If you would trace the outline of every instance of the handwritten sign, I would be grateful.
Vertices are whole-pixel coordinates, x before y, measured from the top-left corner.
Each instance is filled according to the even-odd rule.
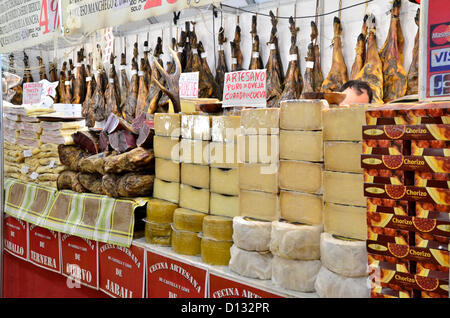
[[[24,83],[23,86],[23,104],[36,104],[40,103],[41,99],[41,96],[43,88],[43,84],[38,82],[33,82],[31,83]]]
[[[189,72],[187,73],[182,73],[180,74],[179,85],[179,92],[180,98],[197,98],[198,96],[198,88],[199,76],[199,72]]]
[[[237,106],[252,107],[266,107],[266,72],[265,68],[260,70],[250,70],[225,73],[223,96],[223,107],[233,107]]]

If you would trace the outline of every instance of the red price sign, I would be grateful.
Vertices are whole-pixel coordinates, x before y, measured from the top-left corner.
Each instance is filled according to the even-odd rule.
[[[4,225],[4,249],[11,254],[22,259],[27,260],[28,256],[27,223],[24,221],[5,214]]]
[[[210,274],[210,288],[209,297],[212,298],[283,298],[282,296],[278,295],[250,286],[246,285],[224,277],[211,273]]]
[[[34,264],[43,268],[60,273],[61,273],[60,260],[60,239],[59,232],[52,231],[29,223],[29,231],[28,235],[29,239],[29,261]]]
[[[147,298],[202,298],[206,297],[206,292],[207,270],[203,268],[198,267],[179,261],[173,259],[153,252],[147,251]]]
[[[145,252],[144,248],[133,245],[127,248],[110,244],[99,243],[100,283],[100,290],[113,297],[122,298],[143,298],[145,285],[144,279],[145,271]]]
[[[54,31],[59,27],[59,19],[58,0],[42,0],[41,4],[40,19],[40,27],[44,27],[43,34]]]
[[[74,283],[80,283],[86,286],[98,289],[98,243],[95,241],[67,234],[61,234],[61,244],[62,274],[72,279]]]

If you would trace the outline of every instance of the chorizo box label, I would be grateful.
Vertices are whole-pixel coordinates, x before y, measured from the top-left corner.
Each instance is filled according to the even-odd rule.
[[[29,261],[34,264],[43,268],[56,272],[61,273],[60,250],[60,233],[44,228],[37,226],[33,224],[29,224]]]
[[[361,157],[361,167],[368,169],[395,170],[418,171],[426,171],[440,173],[450,173],[450,158],[446,157],[428,156],[414,156],[392,155],[362,154]]]
[[[207,295],[207,279],[208,273],[207,269],[192,265],[151,251],[147,251],[147,298],[205,298]]]
[[[363,139],[372,139],[417,140],[450,140],[450,125],[442,124],[424,124],[422,125],[364,125],[362,128]]]
[[[99,243],[99,265],[100,269],[99,280],[99,286],[100,290],[113,297],[118,298],[144,298],[145,283],[144,279],[145,275],[145,252],[144,248],[132,245],[128,248],[111,244]]]
[[[27,260],[28,258],[28,236],[27,222],[13,217],[5,214],[4,223],[4,234],[3,245],[5,250],[11,254],[22,259]]]
[[[253,287],[245,284],[239,283],[233,280],[216,274],[210,273],[209,298],[282,298],[282,296],[271,293],[264,290]]]
[[[72,279],[74,283],[79,283],[86,286],[98,289],[98,242],[80,237],[67,234],[61,234],[61,247],[62,269],[62,274]]]

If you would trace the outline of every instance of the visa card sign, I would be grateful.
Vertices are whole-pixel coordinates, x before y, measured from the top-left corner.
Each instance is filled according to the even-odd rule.
[[[430,71],[432,72],[445,71],[450,70],[450,48],[442,48],[440,49],[436,49],[431,51],[430,58]]]

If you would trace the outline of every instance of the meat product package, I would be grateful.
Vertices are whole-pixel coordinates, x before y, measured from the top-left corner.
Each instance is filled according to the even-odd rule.
[[[348,81],[348,77],[347,68],[343,55],[342,48],[342,38],[341,40],[342,29],[341,20],[335,16],[333,25],[334,29],[333,47],[332,62],[331,68],[329,72],[327,77],[322,84],[322,92],[335,92],[339,91],[342,85]]]

